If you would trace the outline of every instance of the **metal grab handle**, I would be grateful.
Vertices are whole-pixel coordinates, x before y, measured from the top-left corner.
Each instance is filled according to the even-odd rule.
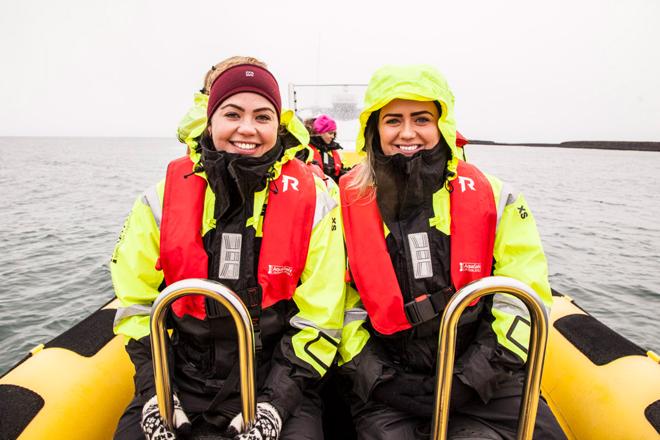
[[[253,327],[249,311],[239,297],[231,290],[220,283],[204,279],[186,279],[174,283],[166,288],[155,300],[152,307],[150,325],[153,363],[157,400],[161,417],[165,422],[168,429],[173,430],[173,405],[167,354],[167,333],[164,323],[169,305],[181,297],[193,294],[207,297],[217,301],[227,308],[235,322],[238,336],[240,384],[242,407],[242,414],[244,426],[249,426],[254,422],[256,412],[254,355],[255,351]]]
[[[432,431],[434,440],[446,440],[449,412],[449,408],[455,353],[457,326],[462,312],[471,302],[486,295],[498,293],[508,293],[523,301],[530,312],[531,321],[530,342],[523,398],[520,408],[517,435],[518,440],[531,440],[537,413],[542,370],[548,334],[548,316],[544,304],[532,288],[517,280],[505,277],[496,276],[484,278],[466,285],[450,299],[444,311],[440,326],[433,425]]]

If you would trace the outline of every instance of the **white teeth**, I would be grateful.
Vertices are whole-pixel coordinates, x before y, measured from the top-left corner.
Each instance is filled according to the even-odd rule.
[[[402,150],[407,152],[409,151],[413,151],[419,148],[421,146],[419,145],[399,145],[398,148]]]
[[[249,143],[234,142],[233,144],[238,148],[242,150],[252,150],[256,148],[257,144]]]

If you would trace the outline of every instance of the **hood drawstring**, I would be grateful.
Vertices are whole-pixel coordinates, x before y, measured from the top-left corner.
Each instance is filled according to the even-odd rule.
[[[269,183],[269,190],[273,192],[274,194],[278,194],[279,192],[275,179],[275,173],[273,169],[269,170],[266,176]]]
[[[203,164],[200,162],[198,162],[198,163],[194,165],[193,169],[190,173],[183,175],[184,179],[186,179],[191,176],[198,173],[205,171]]]

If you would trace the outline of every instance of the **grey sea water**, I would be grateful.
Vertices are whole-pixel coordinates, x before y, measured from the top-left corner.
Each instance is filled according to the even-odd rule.
[[[142,191],[162,178],[168,161],[185,153],[182,145],[171,139],[117,138],[0,138],[0,374],[21,359],[30,349],[55,337],[111,299],[113,295],[108,264],[116,238],[134,200]],[[556,289],[569,295],[594,316],[642,347],[660,352],[660,332],[657,322],[660,311],[660,153],[500,146],[467,146],[468,159],[524,192],[536,219],[548,259],[551,284]]]

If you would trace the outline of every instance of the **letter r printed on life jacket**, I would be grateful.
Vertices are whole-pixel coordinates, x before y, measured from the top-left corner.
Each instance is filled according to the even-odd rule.
[[[458,180],[461,187],[461,192],[465,192],[466,191],[466,187],[473,191],[477,191],[476,190],[474,186],[475,184],[474,180],[468,177],[462,176],[458,176]]]
[[[289,189],[289,185],[293,190],[298,191],[299,191],[298,188],[299,182],[297,178],[290,176],[286,175],[282,175],[283,188],[283,192],[285,192]]]

